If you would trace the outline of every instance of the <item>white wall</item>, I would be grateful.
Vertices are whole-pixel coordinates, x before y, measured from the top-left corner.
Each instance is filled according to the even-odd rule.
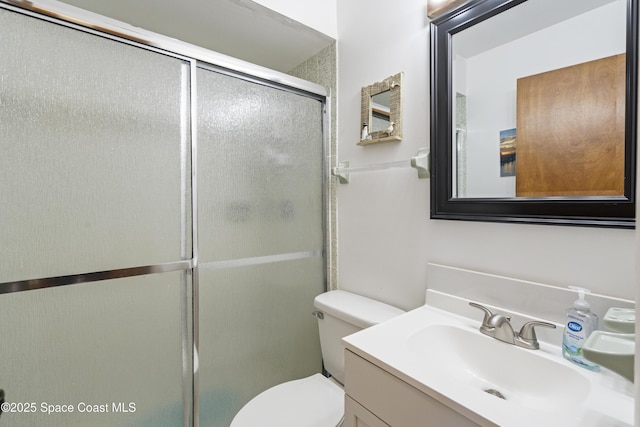
[[[429,220],[429,180],[418,180],[415,170],[408,168],[352,175],[350,184],[338,185],[338,283],[341,288],[379,299],[406,309],[422,305],[428,281],[426,266],[428,262],[435,262],[560,286],[578,285],[606,295],[635,299],[635,232],[630,230]],[[391,3],[383,0],[351,0],[338,3],[338,160],[349,160],[352,166],[408,159],[416,154],[419,147],[429,147],[429,39],[425,0],[409,0]],[[404,71],[403,104],[403,142],[358,147],[361,87],[383,79],[400,71]]]
[[[635,376],[634,378],[635,390],[634,388],[635,396],[639,396],[640,396],[640,357],[634,357],[634,372]],[[635,402],[635,426],[640,426],[640,398],[636,397]],[[638,266],[636,264],[636,292],[635,296],[637,301],[640,296],[640,276]],[[635,249],[636,257],[640,254],[640,233],[636,232],[636,245]],[[640,218],[640,205],[636,205],[636,218]],[[636,330],[640,330],[640,317],[636,317]],[[640,189],[636,187],[636,201],[640,194]],[[640,162],[640,153],[638,151],[637,162]],[[640,120],[640,112],[638,118]]]
[[[336,6],[337,0],[253,0],[256,3],[260,4],[297,21],[307,26],[317,30],[335,39],[337,38],[337,23]]]
[[[353,167],[398,160],[406,160],[415,155],[420,147],[428,147],[428,36],[426,14],[426,2],[422,0],[408,0],[393,3],[382,0],[353,0],[338,2],[338,161],[348,160]],[[349,184],[339,185],[337,189],[338,223],[338,284],[341,288],[389,302],[404,308],[416,307],[424,299],[426,264],[428,250],[431,243],[427,240],[429,180],[418,180],[415,170],[407,168],[353,175]],[[403,85],[403,141],[359,147],[360,93],[361,88],[400,72],[404,72]]]
[[[634,380],[635,387],[634,391],[636,396],[635,403],[635,426],[640,426],[640,357],[634,357],[634,366],[635,382]],[[636,288],[636,302],[640,297],[640,270],[638,265],[636,262],[636,278],[635,282]],[[636,260],[640,254],[640,232],[636,232],[636,246],[635,248]],[[636,204],[636,218],[640,218],[640,205]],[[640,317],[636,317],[636,330],[640,330]],[[640,188],[636,187],[636,201],[640,196]],[[637,164],[640,164],[640,151],[637,154]],[[638,114],[638,120],[640,120],[640,111]],[[638,66],[640,66],[640,57],[639,62]],[[640,17],[640,9],[638,13]]]
[[[634,357],[634,372],[635,396],[640,396],[640,357]],[[636,397],[635,402],[635,426],[640,426],[640,397]],[[636,288],[636,302],[640,297],[640,276],[638,267],[636,264],[636,282],[635,280]],[[640,233],[636,232],[636,249],[635,247],[636,258],[640,253]],[[636,317],[636,331],[640,330],[640,317]],[[640,217],[640,205],[636,205],[636,218]],[[636,188],[636,201],[640,194],[640,189]],[[640,162],[640,152],[638,152],[637,161]],[[640,112],[638,117],[640,120]]]

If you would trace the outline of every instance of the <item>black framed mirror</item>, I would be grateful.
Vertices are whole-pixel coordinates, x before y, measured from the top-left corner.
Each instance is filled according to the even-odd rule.
[[[635,228],[638,0],[473,0],[465,5],[431,22],[431,157],[432,161],[431,218],[438,219]]]

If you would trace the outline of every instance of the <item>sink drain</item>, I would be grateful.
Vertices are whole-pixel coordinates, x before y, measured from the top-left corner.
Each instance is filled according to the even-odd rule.
[[[490,389],[485,389],[484,392],[495,396],[501,399],[506,400],[505,396],[502,393],[495,389],[489,388]]]

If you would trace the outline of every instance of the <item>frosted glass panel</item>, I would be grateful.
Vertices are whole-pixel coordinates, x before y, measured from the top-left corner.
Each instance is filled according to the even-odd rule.
[[[176,261],[181,258],[181,185],[186,167],[181,154],[188,148],[188,62],[4,10],[0,10],[0,160],[0,282],[64,275]]]
[[[6,392],[6,401],[35,403],[35,413],[2,413],[0,423],[14,427],[46,426],[51,427],[86,427],[139,426],[174,427],[183,425],[182,392],[181,315],[182,272],[174,272],[4,295],[0,296],[0,323],[3,329],[0,350],[0,386]],[[49,405],[73,405],[73,413],[47,413]],[[99,412],[83,412],[90,408]]]
[[[324,291],[323,271],[323,260],[319,257],[302,260],[231,269],[208,271],[203,267],[200,272],[200,364],[199,377],[200,399],[200,425],[210,427],[228,427],[235,413],[254,396],[269,387],[288,380],[302,378],[321,371],[321,354],[318,335],[317,321],[313,314],[313,298]]]
[[[317,100],[205,70],[198,69],[198,126],[199,258],[203,262],[321,249],[323,245],[322,210],[322,104]]]
[[[199,374],[200,424],[214,427],[227,427],[239,409],[255,395],[276,384],[321,372],[321,356],[316,319],[312,315],[314,297],[325,290],[323,248],[322,167],[323,163],[322,102],[310,98],[198,68],[198,200],[200,369]],[[295,260],[275,262],[281,256],[298,256],[302,253],[317,255]],[[224,268],[236,259],[276,256],[239,262],[237,268]],[[269,262],[257,265],[245,265],[244,262]]]

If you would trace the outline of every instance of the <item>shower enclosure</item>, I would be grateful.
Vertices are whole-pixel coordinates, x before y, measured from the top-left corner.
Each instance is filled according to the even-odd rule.
[[[0,296],[0,386],[5,393],[0,426],[228,426],[236,411],[256,394],[278,383],[320,371],[320,350],[312,304],[314,296],[325,290],[324,223],[327,95],[323,88],[291,78],[291,84],[276,83],[263,75],[216,64],[217,55],[157,40],[152,45],[127,35],[44,11],[0,3]]]

